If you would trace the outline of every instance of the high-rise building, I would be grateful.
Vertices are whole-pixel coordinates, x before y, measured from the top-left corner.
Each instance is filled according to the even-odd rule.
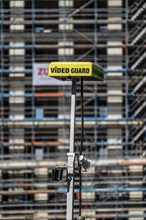
[[[146,220],[146,176],[146,99],[146,4],[145,0],[22,0],[0,0],[0,114],[0,220],[43,220],[66,219],[66,182],[51,182],[50,173],[53,167],[67,164],[67,153],[69,149],[70,107],[70,101],[71,87],[63,85],[53,86],[48,85],[42,86],[33,84],[34,63],[44,65],[52,61],[89,61],[100,64],[105,69],[105,82],[84,82],[84,131],[83,154],[97,164],[90,171],[82,174],[82,215],[91,220],[119,219],[136,220]],[[75,140],[75,148],[78,153],[80,145],[81,128],[80,81],[77,87],[77,98]],[[74,218],[78,217],[79,201],[79,194],[75,191]],[[78,188],[78,178],[76,176],[75,187]],[[46,74],[46,70],[41,70]]]

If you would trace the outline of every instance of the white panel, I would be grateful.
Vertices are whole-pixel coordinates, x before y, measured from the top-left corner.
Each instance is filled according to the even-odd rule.
[[[111,7],[112,6],[113,7],[118,6],[122,7],[122,0],[108,0],[107,3],[108,1],[108,6]]]
[[[14,0],[12,1],[10,1],[10,8],[15,8],[13,7],[18,8],[23,8],[24,6],[24,0],[18,0],[20,1],[16,0],[18,1]]]
[[[13,128],[15,129],[10,129],[10,134],[9,143],[23,144],[24,140],[23,141],[24,137],[24,129],[22,129],[18,128],[20,129]]]
[[[130,201],[131,200],[137,200],[137,199],[141,200],[143,197],[143,192],[141,191],[131,191],[133,192],[129,192]]]
[[[11,41],[9,45],[12,47],[23,47],[25,45],[24,42],[19,41],[15,42],[13,42]]]
[[[117,157],[121,157],[122,153],[122,146],[117,144],[121,144],[122,140],[122,131],[119,127],[119,129],[114,129],[110,128],[112,129],[107,129],[107,136],[108,148],[107,146],[108,151],[108,155],[113,155],[111,156],[115,155]],[[112,116],[111,114],[110,119]],[[115,117],[114,115],[113,118]]]
[[[107,131],[108,139],[108,143],[116,143],[114,142],[118,143],[121,143],[122,137],[121,139],[122,135],[122,130],[120,129],[108,129]]]
[[[37,168],[39,169],[35,169],[34,173],[35,171],[35,175],[39,176],[44,175],[48,175],[48,169],[46,168]]]
[[[22,101],[24,100],[14,100],[13,99],[13,104],[14,102],[14,101],[17,103],[15,104],[16,106],[14,107],[10,105],[10,111],[9,118],[12,120],[23,120],[24,118],[24,105],[20,107],[20,106],[16,108],[17,105]],[[11,99],[10,102],[11,104]]]
[[[15,55],[19,56],[17,55],[23,55],[24,57],[25,53],[25,50],[23,49],[9,49],[9,54],[10,56]],[[17,46],[16,44],[15,46]]]
[[[107,50],[108,54],[109,55],[122,55],[123,49],[121,48],[108,48],[108,52]]]
[[[108,118],[113,119],[121,118],[123,117],[122,113],[122,109],[123,97],[122,99],[123,93],[122,84],[121,82],[117,80],[117,83],[112,83],[108,84],[107,94],[108,94],[107,98],[108,108]],[[108,76],[122,76],[123,74],[124,73],[118,71],[122,68],[122,60],[123,50],[121,46],[122,45],[122,41],[118,40],[116,41],[112,40],[114,41],[109,40],[107,43],[108,46],[107,51],[108,59],[108,63],[107,68],[111,70],[112,71],[108,73]],[[115,17],[113,16],[112,11],[109,11],[108,16],[108,20],[109,22],[108,27],[108,31],[113,30],[117,31],[122,30],[122,24],[120,24],[120,21],[122,21],[122,14],[120,13]],[[122,1],[120,0],[108,0],[107,2],[109,10],[112,10],[113,7],[117,7],[118,9],[122,8]],[[108,135],[108,142],[115,143],[115,144],[119,142],[121,143],[122,135],[121,128],[118,129],[120,133],[115,138],[111,138],[109,134]],[[118,56],[118,61],[114,63],[110,58],[114,56]],[[118,145],[116,146],[108,146],[108,148],[114,149],[115,147],[120,149],[122,147]],[[109,133],[110,132],[110,128],[109,127],[108,132]],[[116,24],[118,20],[119,24]],[[113,131],[111,128],[111,132]]]
[[[119,47],[123,45],[121,41],[108,41],[107,44],[109,46],[113,46],[118,47],[119,45]]]
[[[82,192],[82,198],[85,199],[95,199],[95,193],[93,192],[84,192],[86,193]]]
[[[131,165],[133,166],[129,166],[129,170],[130,174],[132,172],[143,172],[143,166],[137,165]]]
[[[72,18],[68,18],[66,23],[65,21],[64,23],[64,18],[59,18],[59,29],[60,31],[67,30],[71,30],[69,31],[73,30]]]
[[[122,25],[120,24],[108,24],[108,29],[111,30],[122,30]],[[109,19],[109,22],[111,22],[111,19]],[[113,19],[112,20],[113,22]]]
[[[44,200],[43,201],[45,200],[46,202],[48,199],[48,194],[46,193],[40,193],[35,195],[35,200],[40,201]]]
[[[113,76],[111,77],[116,76],[114,77],[118,76],[119,76],[119,77],[123,75],[123,73],[121,72],[110,72],[109,71],[108,76]],[[116,69],[117,71],[118,67],[116,67]],[[109,67],[110,69],[110,66]],[[120,69],[121,69],[121,68],[120,67]]]
[[[122,88],[122,87],[121,83],[118,82],[114,84],[113,83],[109,83],[108,86],[108,94],[111,95],[121,95],[121,97],[123,93]]]
[[[24,95],[24,82],[21,80],[18,79],[13,82],[11,82],[10,87],[10,95],[17,95],[15,96],[20,95]]]
[[[73,7],[73,1],[71,0],[59,0],[59,7]]]
[[[115,119],[116,120],[122,118],[121,114],[122,112],[121,111],[114,113],[112,109],[111,112],[109,109],[108,111],[108,117],[107,118],[111,119]],[[118,124],[117,122],[116,124]],[[121,107],[122,107],[122,106],[121,105]]]
[[[114,96],[108,96],[108,103],[113,103],[111,104],[116,103],[120,104],[119,103],[121,104],[122,103],[122,97],[118,96],[112,97]],[[116,107],[117,111],[118,113],[118,110]],[[112,105],[111,108],[112,110]],[[110,106],[109,104],[108,106]],[[123,105],[119,105],[121,106]],[[118,106],[117,105],[117,107],[118,107]],[[113,108],[113,110],[114,110],[114,109]],[[108,110],[108,112],[109,112],[109,111]],[[120,112],[121,112],[121,111],[120,110]]]
[[[39,219],[42,220],[40,219],[46,220],[48,220],[48,213],[46,211],[40,212],[42,211],[39,212],[35,211],[34,215],[34,219],[39,220]],[[47,219],[45,219],[45,218],[46,218]]]
[[[66,47],[72,47],[73,46],[73,42],[69,41],[65,42],[59,42],[58,45],[60,48],[58,50],[58,55],[73,55],[74,53],[74,49],[72,48],[63,48]]]
[[[12,104],[24,104],[25,100],[25,98],[23,97],[10,97],[9,99],[9,103],[13,105],[10,105],[12,111],[13,108],[13,111],[17,111],[17,114],[19,109],[22,110],[22,109],[24,106],[25,105],[21,106],[23,105],[19,106],[15,105],[15,106]]]
[[[12,20],[10,21],[15,23],[13,24],[11,24],[10,27],[10,31],[24,31],[25,27],[23,24],[24,20],[24,18],[23,17],[21,18],[17,18],[13,17],[9,20]],[[23,16],[23,14],[21,15]]]

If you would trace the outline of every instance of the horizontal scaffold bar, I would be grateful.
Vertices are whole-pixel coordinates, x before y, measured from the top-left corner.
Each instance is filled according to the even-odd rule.
[[[0,72],[7,73],[22,73],[20,72],[25,73],[32,73],[33,69],[31,68],[27,69],[22,69],[18,70],[10,69],[0,69]],[[131,70],[132,69],[124,68],[113,68],[115,69],[109,68],[103,68],[103,70],[105,73],[112,72],[118,72],[116,73],[121,72],[126,72]]]

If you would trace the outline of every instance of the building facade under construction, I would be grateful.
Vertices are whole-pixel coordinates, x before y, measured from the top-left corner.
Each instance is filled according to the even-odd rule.
[[[0,0],[0,117],[0,220],[45,220],[66,219],[66,181],[53,182],[50,176],[51,170],[57,166],[63,166],[67,164],[67,154],[69,150],[71,97],[71,85],[37,85],[33,84],[34,65],[40,64],[48,64],[52,61],[88,61],[101,65],[104,69],[104,82],[84,82],[84,95],[83,99],[84,115],[84,126],[83,155],[94,162],[95,166],[88,171],[82,173],[82,216],[90,220],[121,219],[128,220],[146,220],[146,98],[146,0],[38,0]],[[81,124],[80,81],[77,85],[76,119],[75,130],[75,150],[78,154],[80,148]],[[79,201],[80,195],[78,191],[79,182],[78,175],[75,179],[74,212],[74,220],[79,216]]]

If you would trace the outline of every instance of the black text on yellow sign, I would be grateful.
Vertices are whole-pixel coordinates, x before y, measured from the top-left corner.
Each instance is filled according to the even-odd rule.
[[[95,80],[103,80],[103,68],[98,65],[96,65],[91,62],[51,62],[49,66],[49,73],[48,71],[49,76],[57,78],[68,77],[85,77],[87,80],[87,78],[90,80],[94,79]]]

